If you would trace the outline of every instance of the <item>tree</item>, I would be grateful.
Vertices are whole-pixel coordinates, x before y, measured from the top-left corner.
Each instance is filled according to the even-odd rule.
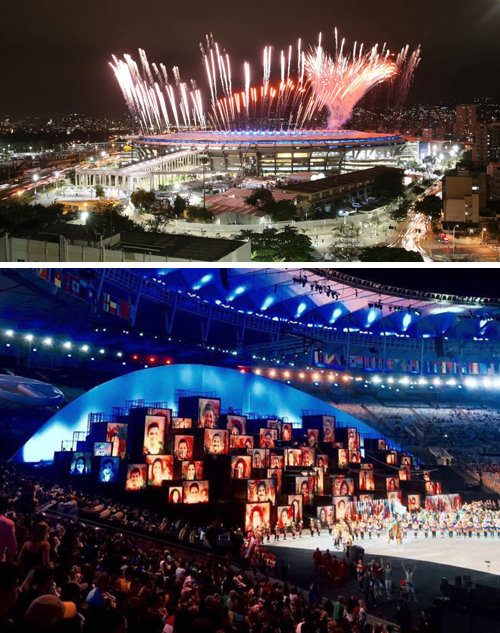
[[[143,230],[139,225],[129,218],[122,215],[119,210],[120,206],[114,202],[110,201],[105,201],[96,203],[95,212],[90,213],[86,223],[97,237],[98,235],[109,236],[124,231],[139,231]]]
[[[442,205],[442,200],[438,196],[434,195],[425,196],[422,200],[416,202],[415,207],[416,212],[426,214],[424,215],[431,216],[432,222],[437,222],[441,219]]]
[[[104,197],[105,195],[104,187],[102,185],[98,184],[94,187],[95,192],[95,196],[100,199]]]
[[[399,205],[395,208],[390,211],[389,214],[390,219],[396,222],[402,222],[408,217],[408,213],[410,204],[408,201],[405,201]]]
[[[422,262],[423,260],[421,254],[413,251],[408,251],[403,248],[390,248],[386,246],[373,246],[361,249],[359,255],[359,260],[363,262],[377,262],[381,261],[386,262]]]
[[[490,238],[495,240],[499,238],[500,233],[500,229],[499,225],[497,221],[493,219],[490,219],[486,224],[486,236],[490,237]]]
[[[251,240],[252,244],[252,261],[311,261],[314,250],[312,247],[312,243],[309,237],[300,233],[295,227],[286,226],[281,232],[274,228],[266,229],[261,233],[258,233],[248,230],[241,231],[240,235],[241,239]]]
[[[283,200],[277,201],[275,200],[271,191],[265,188],[259,188],[244,200],[246,204],[257,208],[262,211],[271,218],[273,222],[279,222],[288,221],[296,217],[296,206],[289,200]]]
[[[146,191],[143,189],[139,189],[131,193],[130,200],[136,209],[140,212],[145,212],[150,211],[156,200],[154,192],[150,191]]]
[[[204,208],[200,207],[188,207],[187,214],[188,219],[194,222],[212,223],[214,219],[214,216],[212,212]]]
[[[186,208],[186,200],[179,195],[177,193],[173,206],[174,213],[177,217],[178,216],[182,215]]]

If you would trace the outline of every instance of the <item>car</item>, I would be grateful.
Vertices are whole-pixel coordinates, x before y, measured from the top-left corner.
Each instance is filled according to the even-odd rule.
[[[357,202],[353,202],[352,201],[351,206],[355,208],[360,208],[362,206],[361,203]]]

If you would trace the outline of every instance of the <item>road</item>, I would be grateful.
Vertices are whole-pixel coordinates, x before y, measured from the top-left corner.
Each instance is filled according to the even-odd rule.
[[[422,240],[427,233],[430,227],[430,221],[424,214],[418,213],[413,213],[400,227],[397,237],[389,246],[393,248],[403,248],[408,251],[412,251],[420,253],[426,261],[432,261],[423,248],[421,244]]]

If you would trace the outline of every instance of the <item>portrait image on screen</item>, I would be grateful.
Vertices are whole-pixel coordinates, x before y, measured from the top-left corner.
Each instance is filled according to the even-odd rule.
[[[371,494],[370,494],[363,493],[359,494],[359,501],[362,502],[371,502],[373,499],[373,495]]]
[[[161,416],[145,416],[144,432],[143,453],[146,455],[158,455],[164,453],[165,429],[165,418]]]
[[[360,447],[359,446],[359,436],[356,429],[354,428],[348,428],[348,449],[351,450],[355,450]]]
[[[183,461],[181,465],[182,478],[187,481],[199,480],[203,479],[203,461],[191,461]]]
[[[250,451],[252,458],[252,468],[256,469],[267,468],[269,464],[269,449],[255,449],[255,448]]]
[[[128,425],[123,423],[108,423],[107,428],[106,441],[112,443],[112,456],[117,457],[124,458],[127,451],[127,441]]]
[[[206,480],[201,480],[199,481],[187,481],[183,482],[183,503],[188,504],[209,503],[209,482]]]
[[[299,476],[301,477],[295,477],[295,490],[297,494],[302,494],[303,500],[306,505],[311,502],[313,498],[313,492],[310,485],[309,477]]]
[[[335,442],[335,417],[331,416],[323,416],[323,442]]]
[[[176,417],[172,418],[172,429],[188,429],[192,428],[192,419],[190,418],[185,418]]]
[[[127,475],[125,489],[128,491],[136,491],[144,489],[146,487],[147,479],[147,466],[144,464],[129,464],[127,470]]]
[[[315,429],[308,429],[307,432],[307,442],[309,447],[311,448],[315,448],[318,446],[319,438],[319,430]]]
[[[333,501],[334,501],[335,511],[335,516],[337,521],[344,520],[350,516],[351,505],[351,501],[350,497],[335,497]]]
[[[315,481],[314,486],[314,490],[317,494],[321,495],[325,494],[324,493],[325,470],[321,467],[314,467],[315,473],[314,477]]]
[[[247,487],[247,498],[249,502],[257,502],[261,503],[269,501],[274,505],[276,497],[274,482],[272,479],[257,479],[253,480],[248,480]]]
[[[359,491],[374,491],[375,487],[374,475],[373,470],[363,470],[365,469],[359,471]]]
[[[272,453],[270,456],[270,463],[269,467],[274,469],[278,469],[282,470],[284,466],[284,457],[283,455],[279,455]]]
[[[84,452],[74,452],[72,458],[70,469],[70,475],[85,475],[90,474],[91,470],[91,454]]]
[[[283,423],[282,426],[282,441],[286,442],[290,442],[292,439],[292,431],[293,427],[291,423]]]
[[[227,419],[227,423],[226,427],[230,435],[245,435],[246,431],[246,416],[232,415],[228,414]]]
[[[410,481],[411,479],[411,474],[409,469],[400,469],[398,472],[400,481]]]
[[[259,435],[260,445],[261,448],[274,448],[277,437],[277,429],[260,429]]]
[[[206,428],[204,432],[204,451],[209,454],[216,455],[228,454],[228,430],[212,429]]]
[[[287,448],[284,452],[285,462],[285,466],[291,467],[295,467],[302,466],[302,453],[301,449],[295,449]]]
[[[361,454],[359,449],[356,449],[352,450],[348,450],[348,453],[349,463],[360,463],[361,461]]]
[[[117,481],[118,477],[119,470],[120,458],[116,457],[101,457],[99,464],[99,481],[102,483],[111,483]]]
[[[112,450],[113,446],[111,442],[94,442],[94,456],[99,457],[112,456]]]
[[[193,436],[187,435],[175,435],[174,440],[174,455],[176,459],[181,461],[190,460],[193,458],[193,448],[194,440]]]
[[[198,428],[216,428],[220,413],[220,399],[215,399],[199,398],[198,409]]]
[[[301,447],[302,461],[302,467],[313,467],[315,463],[315,449],[308,447]]]
[[[165,408],[149,408],[147,414],[149,416],[162,416],[165,420],[165,432],[167,432],[171,425],[171,421],[172,413],[171,409]]]
[[[426,481],[428,482],[425,482],[425,490],[426,494],[430,495],[434,495],[441,494],[441,486],[439,482],[430,481]]]
[[[387,444],[385,439],[378,438],[378,449],[379,451],[383,451],[387,450]]]
[[[282,480],[283,470],[274,468],[276,469],[269,468],[267,471],[267,478],[272,480],[274,483],[276,492],[281,494],[282,486]]]
[[[323,454],[320,454],[316,456],[316,464],[315,462],[316,467],[322,468],[325,472],[328,472],[328,464],[329,466],[328,456]]]
[[[402,501],[402,493],[399,489],[394,491],[388,491],[387,493],[388,501],[401,503]]]
[[[271,419],[267,420],[267,428],[276,430],[278,435],[279,435],[282,425],[283,424],[281,420],[277,419]]]
[[[330,524],[334,523],[334,518],[335,514],[333,505],[326,506],[317,506],[317,517],[320,521],[323,526],[327,526]]]
[[[345,468],[348,466],[349,460],[349,453],[348,449],[339,448],[338,451],[338,464],[339,468]]]
[[[173,504],[177,504],[182,503],[183,498],[182,495],[183,495],[183,491],[182,487],[178,486],[171,486],[170,488],[169,486],[168,498],[168,502]]]
[[[396,465],[397,463],[397,454],[395,451],[391,451],[387,453],[386,458],[386,463],[389,465]]]
[[[229,436],[230,446],[231,449],[252,449],[254,446],[254,437],[250,435],[233,435],[235,434]]]
[[[251,531],[263,527],[270,522],[270,503],[247,503],[245,506],[245,531]]]
[[[168,481],[173,479],[174,459],[172,455],[162,455],[158,456],[152,455],[146,455],[146,461],[148,468],[148,475],[147,484],[153,486],[161,486],[163,481]]]
[[[401,465],[403,466],[407,466],[411,467],[412,465],[412,458],[409,456],[402,456],[401,459]]]
[[[423,479],[425,481],[430,481],[431,477],[431,475],[430,471],[422,471]]]
[[[413,511],[420,510],[421,506],[421,495],[419,494],[410,494],[408,495],[408,499],[407,506],[409,511]]]
[[[231,477],[235,479],[246,479],[250,478],[251,474],[251,456],[231,456]]]
[[[354,481],[352,478],[342,477],[335,477],[333,481],[333,495],[343,497],[348,496],[352,496],[354,493]]]
[[[386,490],[389,492],[399,490],[399,481],[398,477],[386,477]]]
[[[303,499],[301,494],[297,494],[293,495],[288,495],[288,505],[292,508],[294,521],[298,521],[301,520],[303,515]]]
[[[278,524],[282,527],[290,526],[293,521],[293,507],[289,506],[278,506],[277,509]]]

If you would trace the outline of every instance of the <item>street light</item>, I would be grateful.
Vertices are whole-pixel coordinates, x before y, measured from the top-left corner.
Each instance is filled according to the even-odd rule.
[[[459,225],[455,224],[453,228],[453,253],[455,253],[455,232],[456,228],[459,228]]]
[[[33,180],[35,184],[34,190],[34,194],[36,198],[37,192],[37,182],[39,179],[38,173],[33,175]]]

